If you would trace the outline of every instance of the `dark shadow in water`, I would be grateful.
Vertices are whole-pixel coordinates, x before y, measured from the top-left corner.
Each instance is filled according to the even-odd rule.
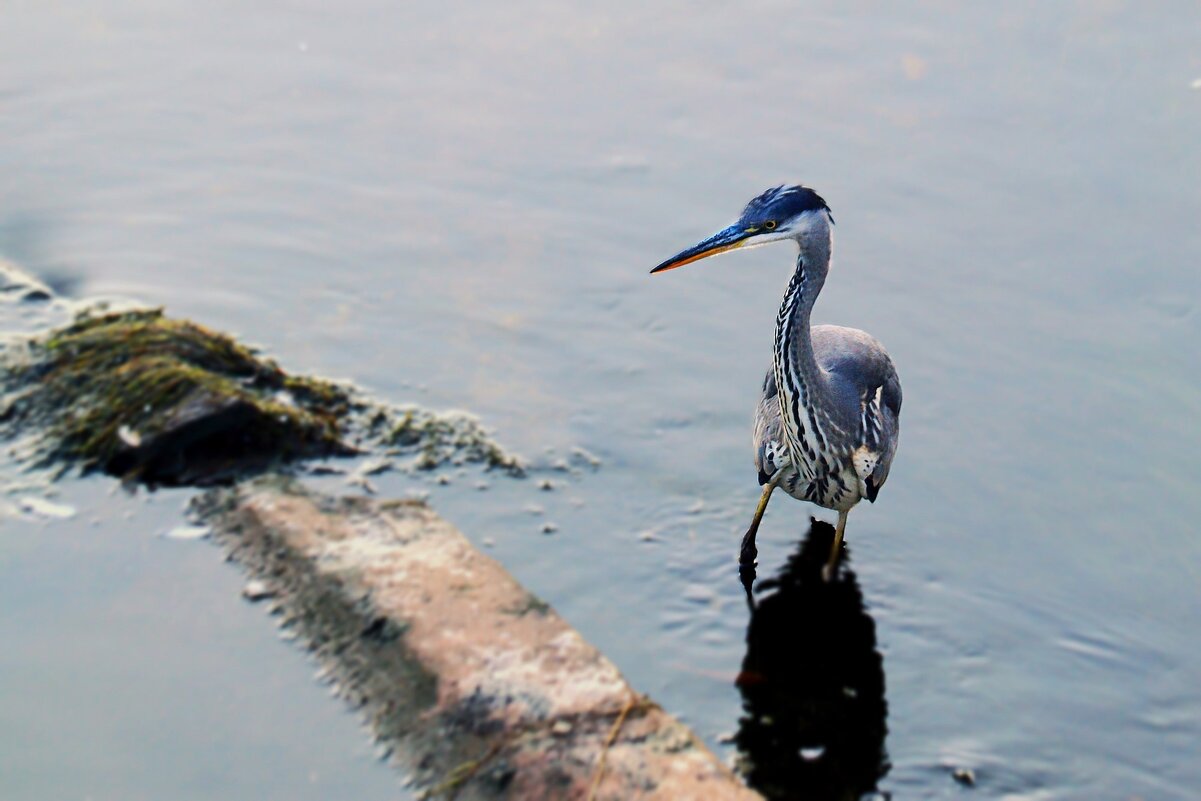
[[[749,785],[773,801],[788,799],[857,799],[873,790],[890,767],[885,747],[887,706],[882,658],[876,649],[874,621],[867,611],[846,549],[838,572],[830,582],[822,581],[821,570],[833,541],[834,527],[814,520],[807,536],[778,575],[760,583],[748,626],[746,655],[737,682],[744,705],[736,740],[743,771]]]

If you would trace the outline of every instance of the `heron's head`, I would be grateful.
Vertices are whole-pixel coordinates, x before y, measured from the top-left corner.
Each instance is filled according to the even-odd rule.
[[[803,243],[806,238],[815,236],[830,237],[829,224],[834,221],[825,200],[811,189],[800,185],[775,187],[766,191],[749,202],[736,222],[667,260],[653,269],[652,274],[673,269],[703,258],[739,248],[748,248],[788,239]]]

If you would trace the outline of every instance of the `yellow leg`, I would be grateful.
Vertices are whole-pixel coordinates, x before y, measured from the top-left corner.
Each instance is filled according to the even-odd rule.
[[[847,511],[840,511],[832,544],[828,559],[823,569],[822,574],[824,580],[829,581],[833,576],[840,554],[848,513]]]
[[[757,549],[755,543],[757,532],[771,495],[775,488],[782,474],[782,469],[776,472],[763,487],[762,495],[757,507],[751,524],[743,539],[740,554],[740,566],[754,566],[757,555]]]

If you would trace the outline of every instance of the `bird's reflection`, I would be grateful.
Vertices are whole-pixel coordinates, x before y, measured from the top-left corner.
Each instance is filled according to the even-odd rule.
[[[835,533],[832,526],[814,520],[808,534],[778,576],[760,583],[747,630],[747,651],[737,683],[744,703],[736,740],[742,769],[750,785],[769,799],[857,799],[874,790],[889,768],[885,745],[887,708],[882,658],[876,649],[874,621],[866,611],[858,584],[844,550],[841,567],[828,583],[820,575]]]

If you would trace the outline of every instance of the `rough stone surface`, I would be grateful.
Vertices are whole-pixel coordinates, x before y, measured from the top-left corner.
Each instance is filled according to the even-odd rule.
[[[4,358],[0,375],[4,409],[0,413],[0,434],[15,436],[42,431],[37,465],[72,464],[153,485],[212,485],[294,459],[349,454],[355,450],[342,441],[342,430],[353,403],[349,389],[318,379],[292,376],[231,338],[188,321],[168,318],[158,309],[136,309],[117,312],[80,312],[70,324],[27,340],[18,358]]]
[[[476,550],[461,534],[421,503],[319,497],[277,479],[211,492],[200,501],[200,510],[227,552],[274,592],[273,610],[322,663],[322,673],[351,705],[360,709],[382,748],[434,799],[567,799],[685,801],[749,801],[762,798],[746,788],[686,727],[630,688],[617,669],[545,604],[522,588],[498,563]]]

